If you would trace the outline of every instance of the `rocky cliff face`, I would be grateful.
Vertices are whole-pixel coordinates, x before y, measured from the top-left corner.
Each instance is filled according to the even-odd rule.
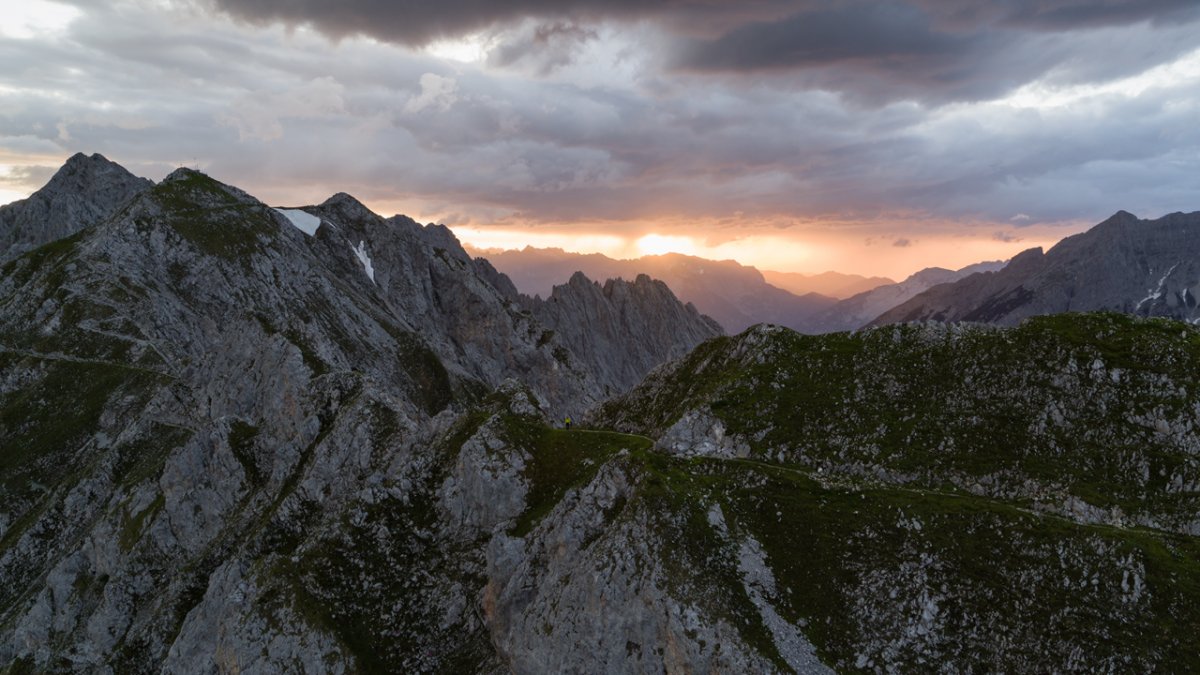
[[[153,183],[135,176],[97,153],[87,157],[80,153],[71,157],[46,185],[28,198],[0,207],[0,264],[37,247],[70,235],[105,218],[135,195],[147,190]]]
[[[595,412],[593,428],[553,429],[546,416],[581,409],[649,362],[714,328],[649,279],[596,285],[579,276],[542,303],[521,299],[502,274],[464,253],[447,229],[377,216],[344,194],[313,207],[277,210],[196,172],[181,169],[98,224],[21,256],[0,268],[0,590],[0,664],[16,672],[801,672],[1196,670],[1200,621],[1200,442],[1196,426],[1200,334],[1185,324],[1112,315],[1069,315],[1032,321],[1018,329],[906,326],[814,337],[771,326],[708,341]],[[642,346],[613,352],[624,329]]]
[[[1031,249],[1015,257],[1002,271],[964,279],[954,284],[933,288],[876,318],[875,325],[914,320],[969,321],[1013,325],[1028,317],[1059,312],[1109,310],[1145,316],[1163,316],[1186,320],[1200,318],[1197,302],[1200,280],[1200,213],[1167,215],[1156,220],[1140,220],[1126,212],[1120,212],[1086,232],[1065,239],[1043,254],[1042,249]]]
[[[624,391],[637,384],[653,367],[686,355],[695,345],[724,333],[715,321],[700,314],[692,304],[680,304],[665,283],[640,275],[632,282],[610,279],[601,286],[577,271],[565,285],[557,286],[546,300],[536,298],[526,303],[537,319],[584,361],[584,368],[604,383],[608,396]]]
[[[297,666],[309,671],[490,670],[512,661],[536,662],[560,637],[534,642],[519,634],[498,654],[502,625],[517,625],[525,604],[511,595],[493,614],[480,614],[492,539],[521,521],[528,530],[569,486],[551,482],[541,491],[525,469],[562,461],[542,445],[544,415],[584,409],[615,383],[582,367],[584,360],[523,307],[509,282],[483,262],[471,260],[445,228],[377,216],[345,194],[317,206],[279,211],[194,171],[179,170],[97,224],[10,261],[0,272],[0,485],[0,636],[0,663],[20,668],[121,672],[274,671]],[[639,439],[586,434],[583,447],[596,447],[592,466]],[[650,314],[664,295],[620,303]],[[612,643],[612,659],[626,647],[598,625],[587,629]],[[756,659],[748,647],[721,659]],[[649,652],[645,669],[665,657]]]
[[[779,615],[801,627],[835,669],[899,672],[929,669],[1045,672],[1195,668],[1197,608],[1195,563],[1200,525],[1200,433],[1194,424],[1200,401],[1192,373],[1200,366],[1200,332],[1182,323],[1109,314],[1067,315],[1031,320],[1014,330],[925,323],[814,337],[771,326],[707,343],[604,407],[592,422],[657,439],[656,447],[705,477],[697,492],[714,496],[728,520],[760,546],[777,587],[787,588]]]

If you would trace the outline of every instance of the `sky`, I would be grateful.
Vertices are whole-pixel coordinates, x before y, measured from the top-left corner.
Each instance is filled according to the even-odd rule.
[[[1051,244],[1123,209],[1145,218],[1200,209],[1200,6],[1196,0],[899,0],[892,2],[825,0],[441,0],[432,3],[413,0],[13,0],[0,27],[0,204],[30,195],[70,154],[98,152],[155,181],[179,166],[192,166],[276,205],[310,205],[344,190],[380,213],[448,224],[465,243],[482,248],[555,247],[622,257],[676,251],[785,271],[837,271],[899,278],[927,266],[957,267]]]

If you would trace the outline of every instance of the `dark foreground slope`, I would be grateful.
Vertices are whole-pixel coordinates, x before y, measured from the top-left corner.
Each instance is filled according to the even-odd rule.
[[[248,194],[182,170],[94,226],[12,260],[0,272],[0,667],[20,672],[630,672],[1193,671],[1200,653],[1200,460],[1199,332],[1183,323],[1108,315],[1065,315],[1034,320],[1015,329],[910,325],[811,338],[770,326],[707,342],[595,414],[598,430],[549,428],[546,416],[584,407],[629,373],[618,364],[598,370],[583,333],[544,325],[494,269],[467,256],[445,229],[378,217],[344,194],[303,210],[320,222],[310,236]],[[604,290],[583,280],[570,301],[581,323],[641,326],[669,296],[649,282]],[[676,336],[649,331],[637,338],[674,349]],[[656,315],[692,317],[676,304]]]
[[[1040,248],[1027,250],[1015,257],[1000,271],[969,276],[957,282],[934,287],[875,318],[873,325],[919,320],[967,321],[1014,325],[1026,317],[1071,311],[1117,311],[1143,316],[1162,316],[1185,320],[1200,319],[1200,213],[1174,213],[1155,220],[1141,220],[1123,210],[1084,233],[1065,238],[1043,254]]]
[[[657,371],[630,394],[606,404],[594,422],[655,438],[658,451],[674,456],[676,484],[737,525],[744,547],[762,551],[779,594],[777,612],[804,629],[830,664],[842,669],[910,671],[928,669],[1025,672],[1195,669],[1200,621],[1200,433],[1195,424],[1200,397],[1194,374],[1200,366],[1200,333],[1182,323],[1101,315],[1064,315],[1033,320],[1015,329],[910,325],[813,338],[770,326],[704,344],[683,361]],[[706,527],[697,515],[695,540]]]
[[[455,519],[476,509],[523,508],[519,491],[470,492],[494,477],[484,442],[479,466],[467,464],[462,484],[475,501],[462,505],[437,450],[452,438],[447,462],[456,467],[459,449],[477,434],[456,432],[499,390],[520,391],[530,420],[560,410],[580,410],[623,382],[587,372],[580,357],[518,304],[502,276],[466,255],[448,231],[399,218],[383,220],[344,194],[305,210],[321,224],[309,234],[251,196],[192,171],[180,170],[92,226],[12,260],[0,270],[0,586],[0,662],[54,670],[195,672],[215,669],[406,670],[447,666],[460,658],[499,664],[478,615],[480,585],[455,584],[456,574],[482,574],[485,549]],[[385,503],[399,539],[375,532],[378,555],[400,555],[394,565],[370,568],[358,589],[386,588],[380,605],[337,604],[336,585],[373,560],[354,547],[353,530],[378,503]],[[304,584],[286,566],[302,562],[318,573]],[[438,617],[417,625],[405,609]],[[445,514],[441,526],[431,520],[435,501]],[[429,573],[427,595],[413,575]],[[407,637],[377,654],[395,633]]]

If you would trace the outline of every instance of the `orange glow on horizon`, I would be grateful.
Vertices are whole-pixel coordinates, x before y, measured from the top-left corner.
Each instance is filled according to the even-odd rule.
[[[652,233],[643,236],[636,240],[635,245],[641,255],[661,255],[671,253],[677,253],[687,255],[696,255],[697,246],[692,237],[684,236],[671,236]]]
[[[879,235],[864,237],[862,231],[852,232],[831,229],[798,231],[751,231],[740,237],[715,243],[694,235],[656,232],[625,235],[614,233],[470,226],[450,228],[464,244],[478,250],[496,249],[555,248],[574,253],[587,254],[597,253],[621,260],[674,252],[714,260],[731,260],[763,270],[815,274],[830,271],[867,276],[886,276],[898,281],[928,266],[956,269],[979,262],[1009,259],[1022,251],[1039,246],[1047,250],[1063,237],[1084,230],[1086,226],[1029,228],[1014,236],[998,238],[993,227],[964,227],[943,227],[938,231],[901,237]]]
[[[502,221],[483,225],[448,225],[463,244],[478,251],[521,249],[527,247],[560,249],[570,253],[601,254],[617,260],[676,253],[720,261],[731,260],[766,271],[818,274],[826,271],[901,279],[929,266],[956,269],[982,261],[1005,260],[1032,247],[1050,248],[1062,238],[1088,229],[1092,223],[1074,222],[1015,227],[1008,223],[936,221],[900,218],[892,222],[812,221],[785,228],[751,220],[730,228],[728,221],[694,222],[665,221],[648,231],[627,223],[574,223],[564,227],[530,226]],[[427,213],[417,204],[386,202],[367,202],[376,213]],[[268,203],[291,205],[311,202],[311,195],[277,194]],[[0,188],[0,204],[28,196],[29,191]],[[9,175],[16,163],[0,152],[0,175]],[[437,216],[420,216],[419,221],[441,222]],[[714,232],[726,238],[709,239]]]

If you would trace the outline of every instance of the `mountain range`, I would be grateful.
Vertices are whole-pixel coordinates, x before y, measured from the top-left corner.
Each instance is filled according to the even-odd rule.
[[[1030,316],[1071,311],[1109,310],[1148,316],[1163,316],[1192,321],[1200,316],[1196,298],[1200,290],[1200,244],[1195,237],[1200,229],[1200,212],[1170,214],[1155,220],[1142,220],[1122,210],[1084,233],[1067,237],[1044,253],[1041,248],[1030,249],[1017,256],[1001,270],[962,279],[955,283],[930,289],[876,317],[875,324],[928,319],[943,321],[970,321],[1013,325]]]
[[[814,334],[854,330],[862,327],[892,308],[936,286],[954,282],[980,272],[999,270],[1006,265],[1004,261],[978,263],[956,270],[934,267],[924,269],[915,273],[898,283],[885,284],[842,300],[831,306],[806,317],[798,330]]]
[[[682,301],[693,303],[699,311],[715,319],[727,332],[739,332],[756,323],[775,323],[805,331],[807,316],[836,304],[836,299],[814,293],[798,296],[769,284],[757,269],[730,260],[718,261],[674,253],[627,260],[617,260],[598,254],[569,253],[559,249],[538,249],[527,247],[521,250],[491,251],[479,253],[512,279],[518,288],[531,295],[544,295],[551,287],[579,271],[592,278],[601,279],[620,278],[633,280],[642,273],[666,283]]]
[[[983,262],[956,270],[926,268],[897,283],[884,277],[864,277],[831,272],[817,275],[763,271],[731,261],[716,261],[680,254],[648,256],[630,260],[616,260],[600,254],[569,253],[561,249],[526,249],[477,252],[509,277],[525,293],[537,296],[577,271],[594,278],[635,278],[642,273],[663,281],[682,299],[716,320],[732,334],[762,322],[786,326],[803,333],[823,333],[858,329],[893,307],[939,284],[952,282],[978,272],[998,270],[1005,262]],[[793,294],[807,288],[828,291],[807,291],[802,295]]]
[[[596,283],[581,273],[532,298],[486,260],[470,257],[447,228],[379,216],[345,193],[308,207],[275,208],[197,171],[181,169],[100,205],[111,163],[96,155],[67,162],[79,184],[34,195],[49,213],[80,213],[21,240],[35,247],[0,266],[0,665],[11,672],[799,672],[1189,672],[1200,668],[1200,431],[1193,420],[1199,407],[1200,329],[1176,320],[1105,313],[1034,316],[1013,327],[928,321],[816,336],[764,324],[732,336],[648,275]],[[1135,241],[1157,228],[1104,228],[1087,251],[1130,248],[1156,267],[1169,252]],[[925,295],[1008,273],[1006,268],[931,287]]]
[[[828,271],[816,274],[762,270],[763,277],[768,283],[797,295],[815,293],[841,300],[885,285],[893,284],[897,282],[890,278],[877,276],[867,277],[860,275]]]
[[[496,396],[519,397],[521,414],[553,419],[580,413],[607,394],[632,387],[649,368],[720,332],[712,321],[679,304],[665,286],[643,279],[593,289],[581,278],[535,307],[484,261],[470,259],[447,229],[376,215],[343,193],[316,206],[279,210],[193,170],[179,169],[158,184],[136,192],[99,222],[78,221],[73,233],[7,262],[0,272],[0,442],[4,494],[0,514],[0,661],[79,668],[190,670],[197,652],[216,658],[228,647],[247,668],[271,640],[296,638],[282,653],[325,654],[333,637],[315,638],[295,587],[266,571],[300,554],[369,502],[418,499],[406,487],[438,475],[437,490],[452,490],[430,450]],[[50,212],[90,213],[81,207],[108,193],[102,180],[62,193],[58,176],[29,202],[52,201]],[[602,335],[637,329],[612,353],[579,352],[566,307],[581,312]],[[103,157],[75,157],[59,172],[104,177],[116,171]],[[201,601],[230,602],[219,583],[233,583],[260,613],[237,614]],[[406,653],[410,664],[447,658],[431,632],[429,644]],[[479,630],[477,617],[461,604],[454,632]],[[457,490],[491,503],[474,473]],[[424,610],[466,601],[449,591]],[[271,618],[284,632],[263,631],[255,622]],[[653,330],[658,317],[670,317],[672,331]],[[210,643],[228,630],[233,646]],[[283,608],[268,594],[286,592]],[[608,368],[588,367],[602,357]]]

